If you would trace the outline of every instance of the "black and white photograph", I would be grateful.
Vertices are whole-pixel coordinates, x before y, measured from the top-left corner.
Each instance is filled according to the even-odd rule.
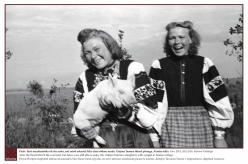
[[[226,153],[244,150],[244,89],[243,46],[244,38],[243,34],[244,4],[100,4],[8,4],[4,5],[4,76],[4,140],[5,160],[22,161],[39,159],[38,156],[29,156],[25,150],[40,150],[39,154],[46,153],[50,150],[68,152],[75,150],[89,153],[114,150],[119,160],[125,160],[121,153],[133,153],[133,161],[139,151],[145,154],[150,158],[138,158],[151,161],[162,160],[187,160],[187,153],[197,157],[196,152],[208,153],[193,160],[213,160],[213,162],[226,162],[229,157],[225,154],[219,157],[212,154],[216,151]],[[155,157],[155,152],[160,153],[163,158]],[[172,153],[170,157],[163,156],[163,152],[168,155]],[[65,160],[76,160],[68,156]],[[148,156],[152,152],[153,156]]]

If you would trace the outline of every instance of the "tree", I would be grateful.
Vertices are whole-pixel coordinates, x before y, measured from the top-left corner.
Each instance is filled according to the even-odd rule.
[[[44,93],[42,85],[37,82],[38,81],[32,80],[34,81],[30,81],[28,85],[27,86],[27,87],[29,91],[30,92],[37,96],[38,97],[43,97],[44,95]]]
[[[238,24],[234,27],[230,27],[229,32],[231,35],[235,35],[240,39],[237,43],[229,39],[227,39],[223,42],[225,46],[230,47],[232,48],[231,52],[227,50],[226,53],[226,55],[232,56],[236,56],[238,61],[241,62],[243,61],[243,52],[242,54],[243,46],[242,36],[243,32],[243,14],[240,14],[239,22],[242,24]]]
[[[124,31],[120,30],[119,29],[119,34],[118,32],[120,46],[123,54],[123,56],[122,60],[127,60],[131,58],[132,56],[128,54],[127,50],[126,49],[122,47],[122,43],[124,34]]]
[[[11,58],[11,56],[14,54],[10,51],[7,51],[6,54],[6,61]],[[5,33],[7,33],[8,29],[9,28],[5,28]]]
[[[227,136],[226,139],[228,146],[229,147],[242,147],[243,145],[243,96],[242,98],[243,92],[243,86],[242,75],[237,71],[241,77],[233,80],[226,78],[224,78],[225,83],[228,93],[228,95],[232,104],[234,113],[234,120],[233,124],[230,128],[230,129],[226,131]],[[242,54],[243,46],[242,36],[243,32],[243,24],[242,26],[243,20],[243,16],[242,14],[238,15],[240,16],[239,20],[240,24],[238,24],[234,27],[230,27],[229,32],[232,35],[236,35],[238,39],[239,40],[235,42],[231,39],[227,39],[224,41],[224,45],[231,48],[231,51],[226,50],[226,55],[238,57],[237,58],[238,61],[241,62],[243,61],[243,52]]]
[[[11,56],[14,54],[12,52],[8,51],[6,53],[6,61],[11,58]]]

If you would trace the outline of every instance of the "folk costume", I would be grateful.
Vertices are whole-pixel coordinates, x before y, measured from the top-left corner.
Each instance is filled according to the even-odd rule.
[[[136,117],[131,121],[131,122],[127,120],[131,117],[136,116],[139,111],[137,110],[131,111],[132,114],[126,114],[129,113],[127,109],[122,109],[123,115],[121,116],[126,118],[125,119],[121,119],[114,114],[110,112],[108,116],[104,120],[100,126],[99,134],[107,143],[107,145],[103,145],[100,147],[109,147],[116,148],[114,147],[133,148],[146,148],[153,147],[153,145],[147,129],[142,127],[142,122],[144,120],[148,123],[152,125],[156,118],[157,101],[155,91],[151,85],[148,77],[142,64],[134,61],[128,60],[124,60],[120,61],[116,60],[112,65],[106,68],[99,70],[94,67],[90,68],[81,74],[76,84],[74,95],[74,112],[76,111],[79,104],[84,95],[91,91],[99,82],[103,80],[108,79],[109,72],[113,77],[117,77],[119,79],[126,79],[131,75],[135,75],[135,88],[134,92],[137,102],[144,104],[144,106],[149,112],[142,116],[142,120]],[[77,129],[77,133],[79,136],[79,129]],[[150,131],[154,129],[151,128]]]
[[[188,56],[181,56],[183,57],[172,56],[153,61],[149,75],[153,87],[155,88],[157,96],[159,110],[164,112],[166,117],[161,130],[161,147],[185,147],[190,148],[199,147],[203,148],[214,147],[213,142],[213,131],[221,131],[231,126],[234,118],[232,110],[224,83],[216,68],[211,60],[207,58],[199,56]]]

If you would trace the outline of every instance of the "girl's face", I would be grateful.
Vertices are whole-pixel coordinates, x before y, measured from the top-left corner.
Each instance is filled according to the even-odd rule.
[[[85,56],[87,61],[89,62],[94,66],[99,69],[102,69],[109,65],[114,61],[111,54],[101,39],[96,37],[94,37],[88,40],[83,43],[83,52]]]
[[[176,27],[172,29],[171,28],[168,34],[168,37],[169,45],[171,49],[176,56],[181,56],[188,55],[188,51],[190,47],[191,42],[192,42],[190,37],[189,34],[189,30],[186,28],[178,27]]]

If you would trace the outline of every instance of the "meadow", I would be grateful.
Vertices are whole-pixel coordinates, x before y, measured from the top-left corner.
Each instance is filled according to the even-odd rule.
[[[37,101],[37,98],[32,94],[27,91],[20,91],[6,92],[6,118],[5,122],[6,132],[6,147],[29,148],[64,148],[68,146],[73,140],[70,135],[72,124],[67,120],[70,116],[72,119],[73,111],[73,102],[72,98],[73,88],[67,88],[60,91],[61,92],[51,98],[48,97],[49,93],[48,94],[49,90],[45,91],[44,101],[43,108],[45,105],[47,111],[53,111],[48,108],[53,108],[58,110],[65,109],[63,114],[59,115],[60,112],[55,112],[55,114],[51,114],[45,113],[42,115],[42,103]],[[47,114],[47,117],[43,116]]]
[[[49,90],[45,90],[43,99],[35,97],[35,96],[27,91],[7,91],[5,96],[6,100],[5,121],[5,142],[6,148],[56,148],[79,147],[86,141],[81,138],[75,138],[70,135],[72,125],[68,120],[69,116],[71,119],[73,115],[73,88],[64,88],[49,98]],[[233,125],[226,133],[226,140],[229,148],[243,148],[243,92],[241,79],[226,79],[225,82],[230,100],[234,108],[235,120]]]

